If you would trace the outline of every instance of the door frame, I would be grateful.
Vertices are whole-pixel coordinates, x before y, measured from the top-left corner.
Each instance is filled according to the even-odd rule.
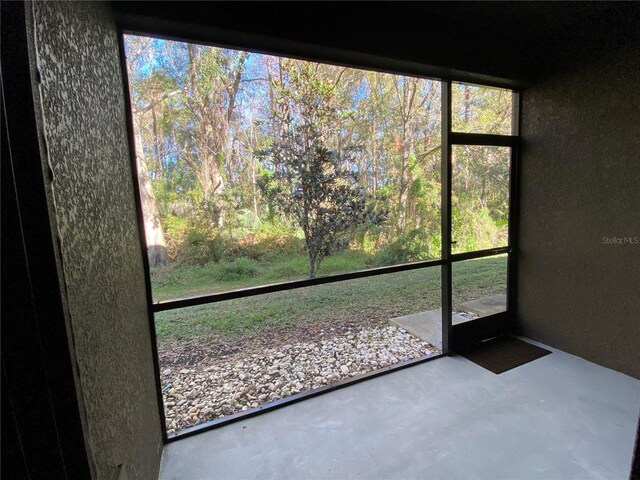
[[[519,184],[521,91],[512,90],[512,118],[511,135],[502,135],[453,132],[451,120],[452,112],[452,79],[441,81],[442,100],[441,105],[442,146],[441,152],[441,212],[442,264],[441,268],[442,290],[442,337],[443,353],[449,355],[456,349],[501,335],[512,330],[515,326],[517,289],[517,255],[519,212]],[[451,251],[452,240],[451,233],[452,197],[452,149],[453,145],[472,145],[510,147],[509,179],[508,246],[454,254]],[[505,311],[483,317],[456,325],[452,325],[453,308],[452,289],[452,269],[453,263],[472,259],[488,257],[507,254],[507,305]]]

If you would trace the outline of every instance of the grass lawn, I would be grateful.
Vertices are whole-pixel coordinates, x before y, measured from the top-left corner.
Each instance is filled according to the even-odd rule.
[[[204,338],[211,336],[229,338],[296,326],[321,324],[329,326],[339,322],[361,323],[386,320],[390,318],[440,307],[440,266],[285,291],[156,313],[156,331],[160,345],[177,340]],[[293,254],[274,257],[260,261],[241,259],[241,265],[215,264],[199,267],[156,270],[152,273],[153,291],[155,300],[222,291],[249,286],[306,277],[306,256]],[[506,255],[467,261],[454,264],[454,305],[468,300],[506,292]],[[321,275],[351,271],[362,267],[365,255],[358,252],[343,252],[329,257],[322,263]]]
[[[152,269],[151,274],[154,301],[166,300],[225,291],[246,287],[308,278],[308,259],[305,253],[291,253],[266,256],[258,261],[243,256],[233,261],[223,261],[202,266],[180,267],[160,267]],[[350,250],[334,254],[324,259],[319,269],[318,276],[355,271],[370,267],[374,256],[358,251]]]

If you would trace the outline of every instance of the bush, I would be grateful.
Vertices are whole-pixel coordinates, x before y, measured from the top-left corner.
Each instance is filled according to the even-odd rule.
[[[305,252],[303,239],[299,237],[298,231],[282,222],[274,221],[259,222],[254,230],[243,228],[221,230],[197,216],[191,216],[168,214],[162,219],[167,250],[170,260],[175,262],[179,265],[203,265],[213,262],[217,263],[223,260],[232,261],[237,258],[245,258],[259,260],[266,256]]]
[[[281,254],[304,252],[304,242],[296,236],[296,232],[291,228],[278,222],[262,222],[254,232],[245,235],[231,244],[226,251],[226,258],[247,257],[254,260],[259,260],[266,256]]]
[[[502,222],[502,228],[499,223],[493,220],[488,209],[482,209],[475,211],[468,208],[458,208],[454,207],[452,218],[452,233],[456,242],[459,251],[471,251],[484,249],[506,244],[506,222]]]
[[[191,230],[188,234],[180,246],[177,260],[179,264],[194,265],[204,265],[210,262],[218,262],[223,258],[226,247],[226,243],[223,237],[218,234],[211,234],[207,231]]]
[[[221,272],[219,280],[236,280],[249,277],[254,277],[257,275],[259,268],[257,263],[252,259],[245,257],[239,257],[232,261],[224,261],[220,263],[220,272]]]
[[[439,257],[439,239],[430,238],[421,230],[415,229],[400,235],[380,250],[376,255],[375,264],[378,266],[383,266],[425,260]]]
[[[181,248],[191,229],[191,226],[188,218],[173,215],[169,215],[162,219],[163,231],[168,255],[171,260],[176,260],[180,255]]]

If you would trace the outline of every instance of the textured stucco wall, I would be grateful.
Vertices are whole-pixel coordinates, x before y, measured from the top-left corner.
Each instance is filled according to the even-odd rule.
[[[602,237],[640,237],[640,47],[631,43],[613,48],[601,48],[600,52],[559,67],[560,73],[525,91],[523,97],[523,134],[519,279],[518,316],[524,335],[640,379],[640,245],[605,244]]]
[[[121,464],[129,479],[156,479],[162,446],[161,430],[155,390],[153,364],[146,303],[144,276],[136,218],[125,118],[125,110],[115,25],[107,5],[87,2],[38,2],[26,6],[30,10],[37,65],[41,76],[38,102],[41,106],[41,126],[46,142],[51,179],[51,199],[60,246],[61,274],[66,291],[67,312],[70,318],[81,393],[85,409],[88,441],[99,478],[113,478]]]

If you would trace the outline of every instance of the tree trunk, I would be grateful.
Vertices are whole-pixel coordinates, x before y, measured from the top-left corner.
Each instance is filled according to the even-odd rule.
[[[468,86],[464,85],[463,89],[464,97],[464,110],[463,117],[465,125],[466,128],[467,123],[468,125],[470,115],[471,105],[470,90]]]
[[[155,197],[152,188],[143,154],[142,143],[142,139],[137,120],[134,122],[135,152],[141,203],[143,212],[145,234],[149,264],[150,266],[163,265],[167,265],[167,251]]]
[[[409,213],[408,202],[408,198],[410,179],[408,160],[414,149],[413,135],[414,113],[414,105],[417,88],[417,79],[407,79],[402,85],[402,90],[397,79],[395,83],[396,91],[400,109],[401,122],[401,144],[399,149],[401,163],[400,167],[398,200],[399,204],[398,222],[399,232],[405,232],[407,224],[407,213]]]
[[[316,268],[315,259],[310,256],[309,259],[309,278],[311,279],[315,278],[316,274]]]
[[[222,197],[225,187],[222,171],[225,161],[230,153],[227,143],[230,125],[232,120],[245,62],[248,54],[244,52],[240,54],[236,66],[223,77],[214,78],[216,84],[215,88],[201,90],[198,83],[199,55],[195,45],[189,44],[188,49],[189,62],[188,67],[189,82],[187,95],[195,117],[196,125],[195,133],[198,150],[198,157],[199,166],[196,173],[202,187],[204,200],[215,210],[215,218],[211,218],[212,223],[219,228],[224,225],[224,206],[222,202]],[[227,92],[228,102],[225,109],[223,97],[223,91]],[[228,171],[229,178],[232,172]]]
[[[153,105],[151,109],[153,137],[153,155],[154,163],[153,161],[154,178],[159,178],[163,176],[163,169],[164,165],[163,156],[163,151],[161,138],[164,137],[164,132],[158,132],[162,129],[162,125],[158,126],[158,122],[156,110],[156,105]]]
[[[378,151],[377,146],[377,128],[375,119],[375,115],[371,129],[371,140],[373,148],[372,155],[372,166],[371,170],[372,182],[372,191],[374,195],[377,190],[378,185],[377,162]]]

